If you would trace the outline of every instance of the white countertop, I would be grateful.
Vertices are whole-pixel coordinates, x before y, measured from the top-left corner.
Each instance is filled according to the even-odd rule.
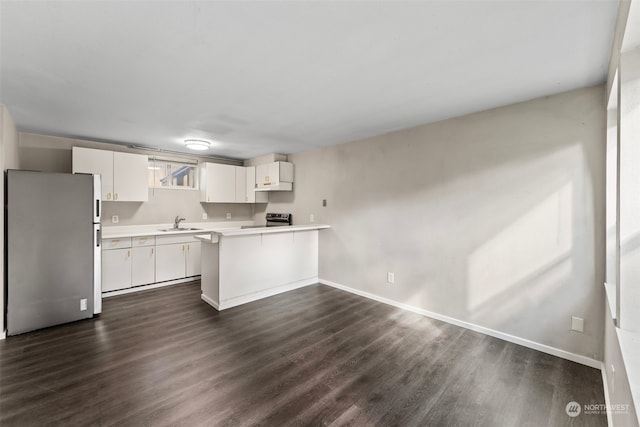
[[[242,228],[233,228],[214,230],[213,231],[220,236],[236,236],[258,234],[266,234],[287,232],[311,230],[326,229],[331,227],[325,224],[306,224],[304,225],[278,226],[274,227],[263,227],[240,229]]]
[[[260,234],[267,234],[289,232],[313,230],[326,229],[331,227],[325,224],[307,224],[305,225],[280,226],[274,227],[261,227],[241,229],[242,228],[232,228],[212,230],[209,234],[202,233],[198,233],[195,237],[200,240],[210,243],[217,243],[220,236],[225,237],[240,236]]]
[[[205,222],[203,223],[181,223],[181,227],[186,228],[198,228],[198,230],[183,230],[159,231],[162,229],[168,229],[173,227],[173,224],[159,224],[143,225],[121,226],[102,226],[102,239],[148,236],[160,236],[186,234],[203,234],[204,232],[223,231],[227,229],[238,230],[243,226],[252,226],[255,222],[248,220],[244,221]]]
[[[321,224],[312,224],[272,227],[263,226],[254,228],[248,228],[242,229],[241,226],[255,226],[253,221],[247,220],[245,221],[209,222],[203,223],[182,223],[180,227],[187,228],[197,228],[197,230],[182,230],[160,231],[162,229],[168,229],[173,227],[173,224],[160,224],[144,225],[122,226],[102,226],[102,238],[105,239],[146,236],[161,236],[185,234],[197,234],[200,240],[208,241],[217,240],[212,238],[208,233],[213,233],[217,236],[236,236],[258,234],[277,233],[331,228],[329,225]]]

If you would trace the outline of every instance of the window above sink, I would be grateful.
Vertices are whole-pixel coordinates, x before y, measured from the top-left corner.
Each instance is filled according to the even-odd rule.
[[[148,169],[148,184],[150,188],[186,189],[193,190],[198,189],[197,180],[198,175],[197,170],[197,163],[185,161],[171,160],[150,157]]]

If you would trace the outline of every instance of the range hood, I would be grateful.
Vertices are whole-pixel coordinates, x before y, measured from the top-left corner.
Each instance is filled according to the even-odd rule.
[[[262,184],[256,187],[255,190],[256,192],[261,191],[259,192],[280,191],[292,191],[292,183],[290,182],[279,182],[272,185],[270,185]]]

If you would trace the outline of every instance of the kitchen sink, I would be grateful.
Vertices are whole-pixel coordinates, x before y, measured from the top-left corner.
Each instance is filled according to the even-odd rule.
[[[192,231],[203,230],[200,228],[192,228],[184,227],[186,228],[181,227],[179,228],[172,228],[160,229],[158,230],[163,232],[180,231]]]

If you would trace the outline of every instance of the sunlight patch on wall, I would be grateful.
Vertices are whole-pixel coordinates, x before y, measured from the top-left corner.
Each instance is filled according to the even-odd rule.
[[[468,291],[467,308],[471,311],[476,310],[512,287],[522,283],[529,277],[552,265],[570,252],[572,243],[572,220],[573,185],[569,182],[541,202],[474,251],[468,258]]]

